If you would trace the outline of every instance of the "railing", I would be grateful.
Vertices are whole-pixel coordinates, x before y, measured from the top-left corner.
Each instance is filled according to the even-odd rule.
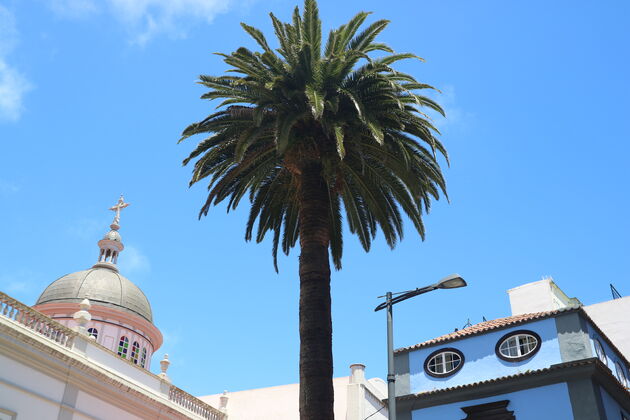
[[[615,287],[613,284],[610,284],[611,291],[613,299],[617,299],[622,298],[622,296],[619,292]]]
[[[4,293],[0,291],[0,315],[12,320],[53,341],[63,346],[70,348],[77,333],[33,309],[12,298]]]
[[[208,420],[222,420],[226,418],[225,414],[175,386],[171,385],[169,393],[169,400],[194,413]]]

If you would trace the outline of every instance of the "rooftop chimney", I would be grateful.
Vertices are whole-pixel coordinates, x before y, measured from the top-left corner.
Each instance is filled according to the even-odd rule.
[[[575,298],[570,298],[556,285],[551,277],[546,277],[539,281],[525,284],[508,290],[512,314],[515,315],[556,310],[561,308],[581,306],[581,302]]]

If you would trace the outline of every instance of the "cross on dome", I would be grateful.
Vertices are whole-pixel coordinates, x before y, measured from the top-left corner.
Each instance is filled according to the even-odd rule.
[[[117,230],[121,227],[119,225],[120,219],[120,214],[121,210],[129,206],[131,204],[129,203],[124,202],[124,198],[122,194],[118,200],[117,204],[109,208],[109,210],[115,211],[115,215],[112,223],[110,227],[115,230]]]
[[[121,237],[118,231],[120,227],[120,211],[130,205],[124,201],[123,195],[121,195],[116,204],[108,209],[115,212],[114,218],[110,226],[111,230],[97,243],[100,249],[98,260],[94,267],[105,267],[117,271],[116,265],[119,254],[124,248]]]

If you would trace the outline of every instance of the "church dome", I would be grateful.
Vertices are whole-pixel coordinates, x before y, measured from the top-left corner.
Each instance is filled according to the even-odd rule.
[[[65,275],[53,282],[46,288],[37,301],[36,305],[48,303],[61,303],[74,302],[78,303],[87,298],[94,304],[111,307],[140,316],[152,323],[152,311],[148,300],[142,291],[128,279],[118,273],[114,267],[107,267],[106,263],[96,264],[93,268]]]

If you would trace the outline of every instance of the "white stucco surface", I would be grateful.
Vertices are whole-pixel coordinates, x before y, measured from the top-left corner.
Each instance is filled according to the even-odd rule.
[[[229,420],[299,420],[299,383],[279,386],[241,391],[228,393],[228,402],[226,407]],[[383,380],[376,378],[367,380],[362,389],[369,388],[368,393],[361,393],[357,388],[357,384],[351,384],[351,377],[341,377],[333,379],[334,397],[334,411],[335,419],[342,420],[362,420],[371,414],[370,420],[387,420],[387,411],[380,408],[384,406],[378,398],[386,398],[386,386]],[[199,397],[200,399],[215,407],[219,407],[222,393]],[[351,399],[358,396],[358,405],[348,399],[349,394]],[[379,394],[376,399],[374,394]]]
[[[1,374],[0,379],[0,408],[9,411],[19,413],[20,417],[26,419],[57,420],[59,409],[58,401],[61,401],[65,384],[61,381],[55,380],[10,358],[0,355]]]
[[[546,278],[539,281],[529,283],[507,290],[509,297],[512,315],[551,311],[571,306],[576,306],[580,305],[580,301],[575,298],[569,298],[554,282],[552,278]]]
[[[629,296],[583,307],[586,312],[593,320],[596,324],[617,347],[626,359],[630,359],[630,298]]]

